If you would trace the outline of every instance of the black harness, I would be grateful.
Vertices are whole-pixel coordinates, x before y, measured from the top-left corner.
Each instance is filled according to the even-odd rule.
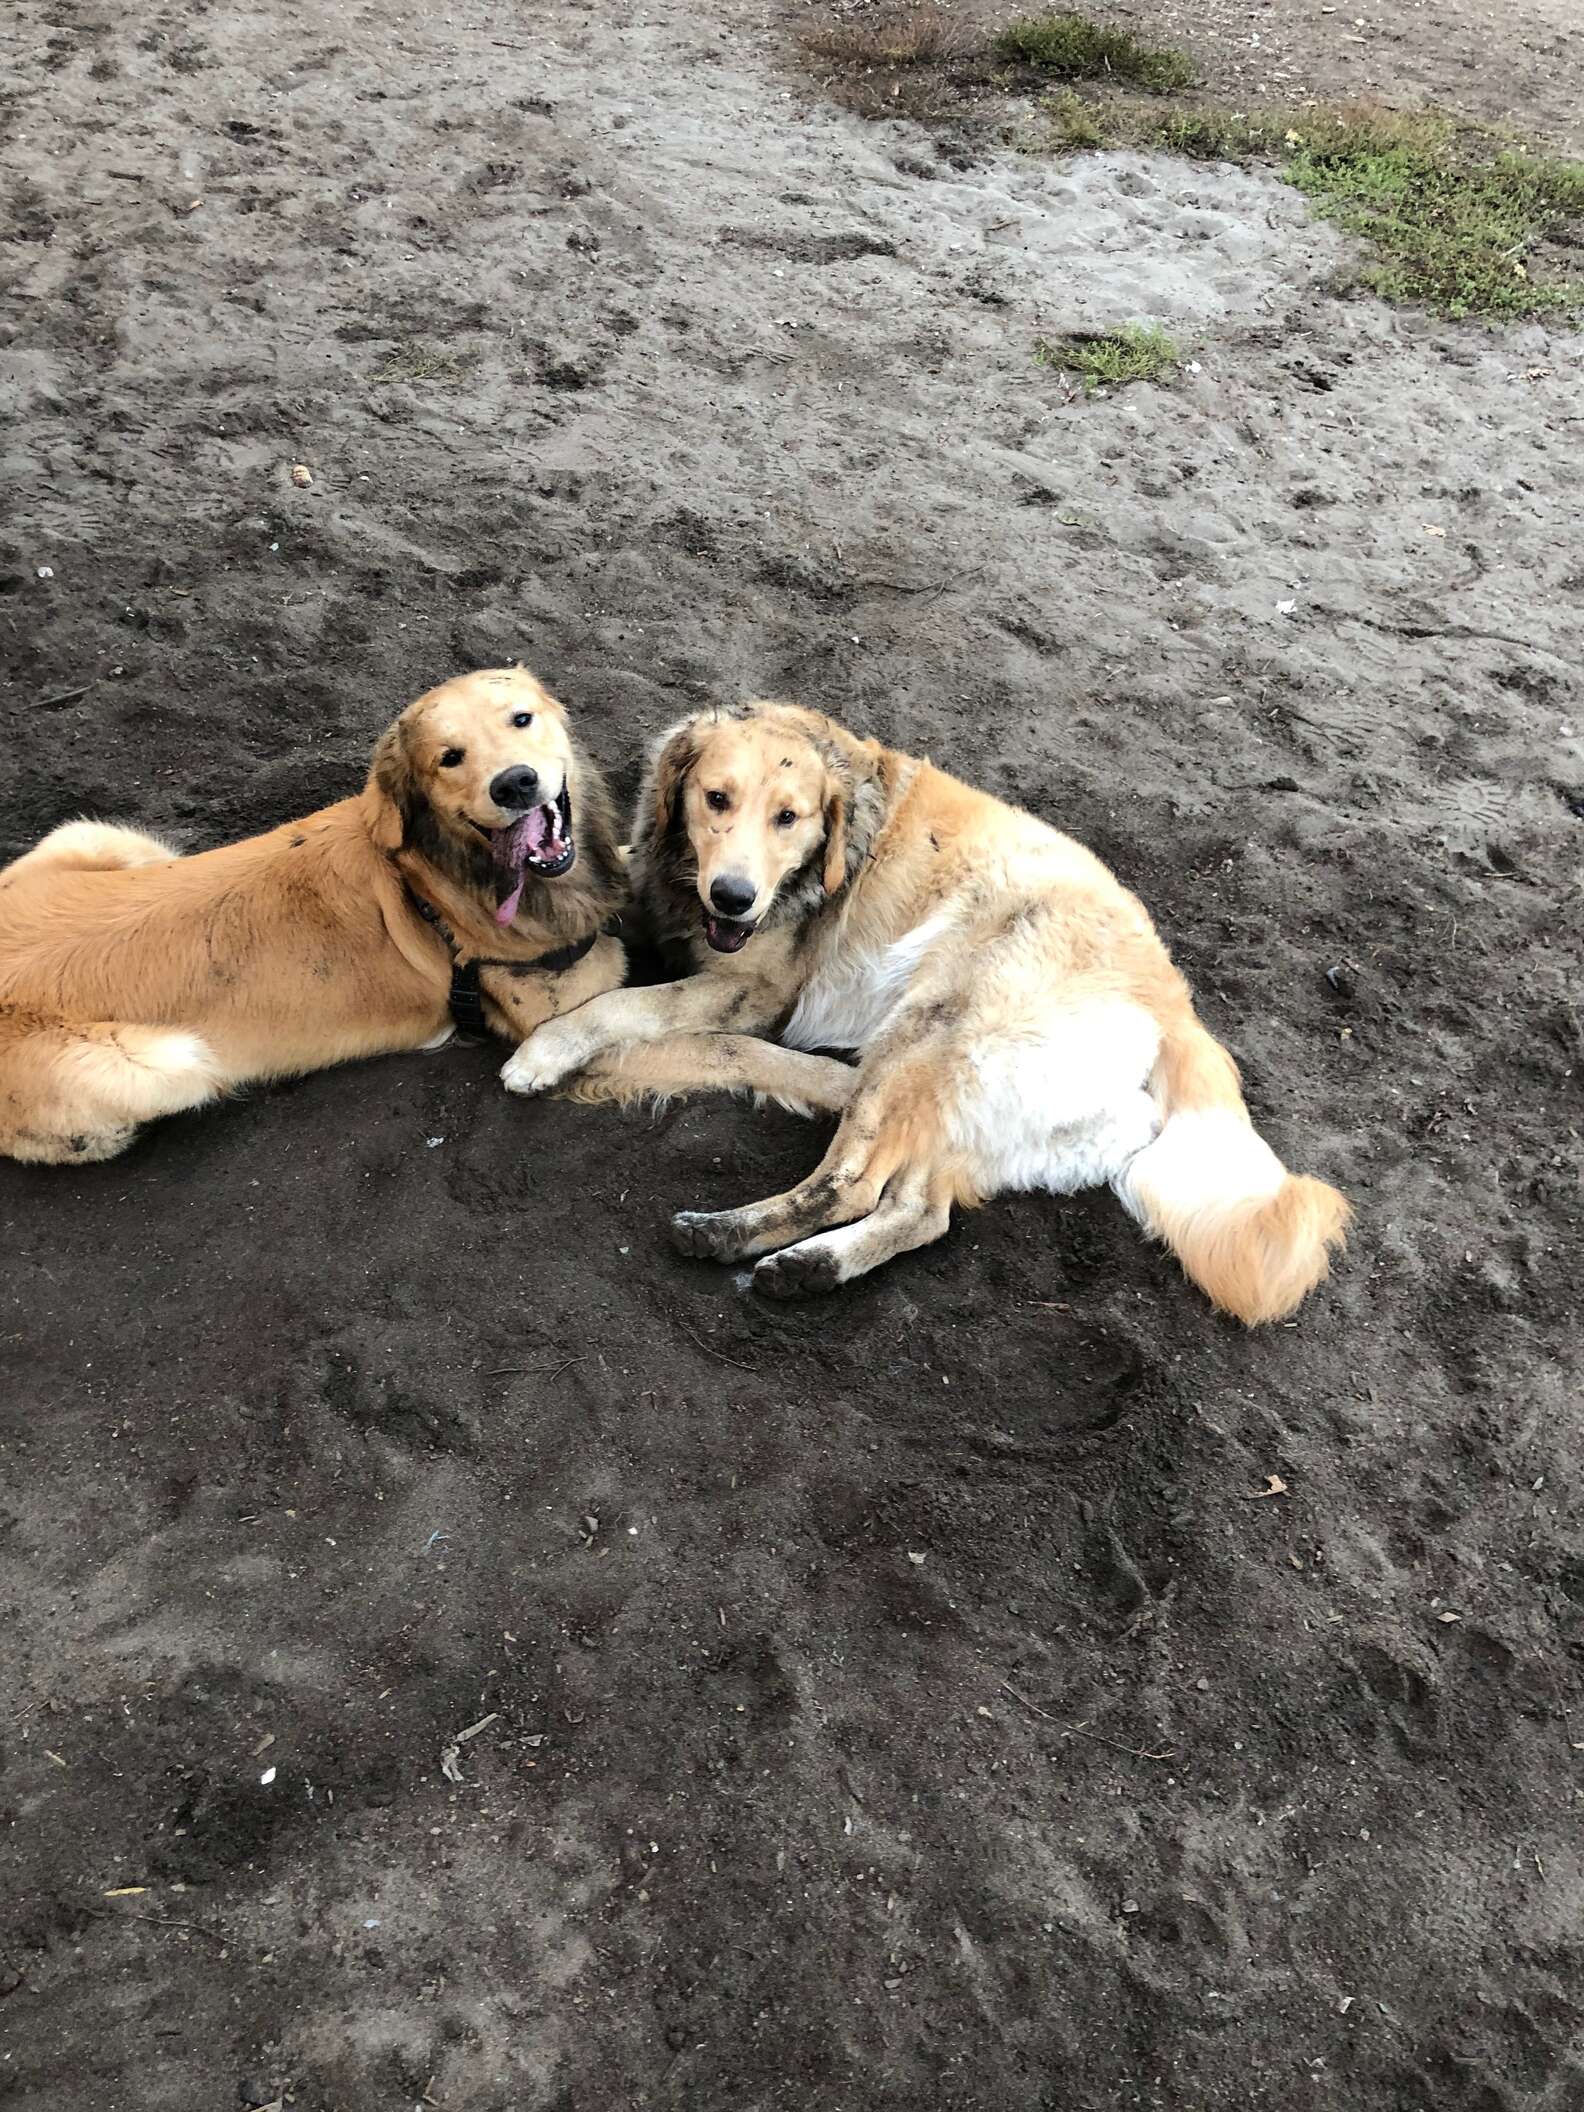
[[[448,1000],[451,1016],[459,1034],[484,1039],[489,1033],[484,1011],[480,974],[483,967],[503,968],[517,975],[535,972],[562,973],[579,963],[606,932],[602,927],[564,946],[526,960],[489,957],[462,958],[453,935],[437,911],[408,885],[407,894],[418,915],[438,931],[452,957],[452,972]]]

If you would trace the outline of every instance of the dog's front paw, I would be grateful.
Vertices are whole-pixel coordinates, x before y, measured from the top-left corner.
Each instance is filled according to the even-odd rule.
[[[840,1264],[836,1256],[816,1241],[809,1242],[774,1253],[759,1261],[753,1272],[753,1283],[756,1290],[779,1299],[793,1299],[823,1294],[834,1290],[841,1281]]]
[[[517,1094],[532,1095],[548,1091],[562,1082],[581,1065],[583,1055],[576,1037],[566,1032],[562,1022],[549,1022],[539,1028],[519,1046],[503,1067],[500,1076],[507,1090]]]

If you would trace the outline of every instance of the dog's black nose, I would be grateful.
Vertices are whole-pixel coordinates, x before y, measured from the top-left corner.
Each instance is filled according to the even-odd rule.
[[[730,876],[715,879],[710,888],[711,905],[723,915],[738,917],[745,915],[753,906],[756,890],[745,881]]]
[[[490,798],[499,808],[524,811],[538,804],[538,773],[531,767],[519,764],[500,771],[492,780],[489,788]]]

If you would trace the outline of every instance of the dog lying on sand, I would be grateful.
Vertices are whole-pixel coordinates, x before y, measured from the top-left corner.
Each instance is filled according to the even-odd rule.
[[[540,1022],[622,982],[625,951],[602,927],[627,896],[608,795],[598,772],[573,741],[564,710],[530,673],[518,669],[470,674],[445,683],[411,704],[379,740],[363,792],[255,838],[188,857],[136,829],[78,820],[59,828],[0,874],[0,1151],[33,1162],[85,1162],[121,1153],[144,1121],[204,1104],[249,1081],[283,1077],[378,1053],[437,1047],[451,1036],[453,984],[475,1024],[519,1039]]]
[[[667,730],[654,750],[635,823],[630,872],[639,906],[696,971],[673,984],[611,992],[541,1025],[504,1066],[511,1091],[537,1093],[571,1079],[578,1098],[626,1097],[643,1089],[639,1057],[655,1062],[680,1034],[713,1055],[683,1083],[753,1084],[738,1066],[747,1035],[773,1034],[794,1053],[850,1047],[861,1055],[856,1070],[819,1055],[798,1056],[796,1099],[844,1111],[833,1142],[815,1173],[784,1194],[731,1211],[679,1214],[672,1229],[682,1252],[728,1262],[756,1256],[755,1284],[780,1297],[830,1289],[945,1233],[951,1210],[1011,1189],[1075,1190],[1108,1183],[1146,1232],[1164,1241],[1215,1304],[1251,1326],[1285,1317],[1323,1276],[1351,1218],[1346,1199],[1319,1179],[1289,1173],[1250,1123],[1233,1060],[1197,1019],[1190,992],[1139,901],[1084,847],[1025,813],[807,709],[755,702],[732,712],[703,714]]]
[[[628,898],[605,782],[573,737],[565,710],[532,674],[518,667],[459,676],[418,698],[379,739],[362,793],[239,844],[187,857],[139,830],[87,821],[67,823],[0,873],[0,1153],[35,1162],[84,1162],[118,1155],[147,1120],[202,1105],[247,1082],[300,1074],[357,1057],[442,1046],[459,1025],[521,1039],[542,1021],[622,983],[626,954],[606,925]],[[707,1081],[722,1060],[753,1089],[785,1097],[803,1059],[766,1042],[714,1035],[595,1064],[588,1090],[672,1092]]]

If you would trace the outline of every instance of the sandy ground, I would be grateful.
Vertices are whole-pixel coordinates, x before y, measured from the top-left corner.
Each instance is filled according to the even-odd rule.
[[[729,1104],[641,1119],[507,1099],[482,1048],[347,1069],[155,1131],[122,1163],[71,1172],[0,1168],[0,1561],[4,1574],[0,2076],[28,2112],[188,2112],[274,2098],[317,2112],[621,2108],[1562,2112],[1584,2094],[1578,1250],[1581,344],[1536,328],[1495,337],[1332,297],[1341,241],[1263,177],[1112,156],[1053,166],[852,119],[822,101],[760,0],[651,0],[643,9],[335,4],[120,10],[48,0],[7,22],[1,719],[7,767],[0,854],[83,808],[211,842],[340,796],[396,705],[455,668],[521,654],[559,688],[624,791],[646,734],[698,699],[787,690],[1018,798],[1096,845],[1150,901],[1288,1158],[1349,1188],[1361,1222],[1346,1269],[1294,1324],[1251,1339],[1216,1319],[1103,1198],[1005,1200],[833,1303],[772,1309],[665,1246],[666,1212],[760,1195],[807,1169],[822,1133]],[[1168,323],[1194,360],[1173,384],[1086,403],[1032,356],[1041,334],[1143,315]],[[1441,22],[1442,71],[1462,70],[1473,10]]]

